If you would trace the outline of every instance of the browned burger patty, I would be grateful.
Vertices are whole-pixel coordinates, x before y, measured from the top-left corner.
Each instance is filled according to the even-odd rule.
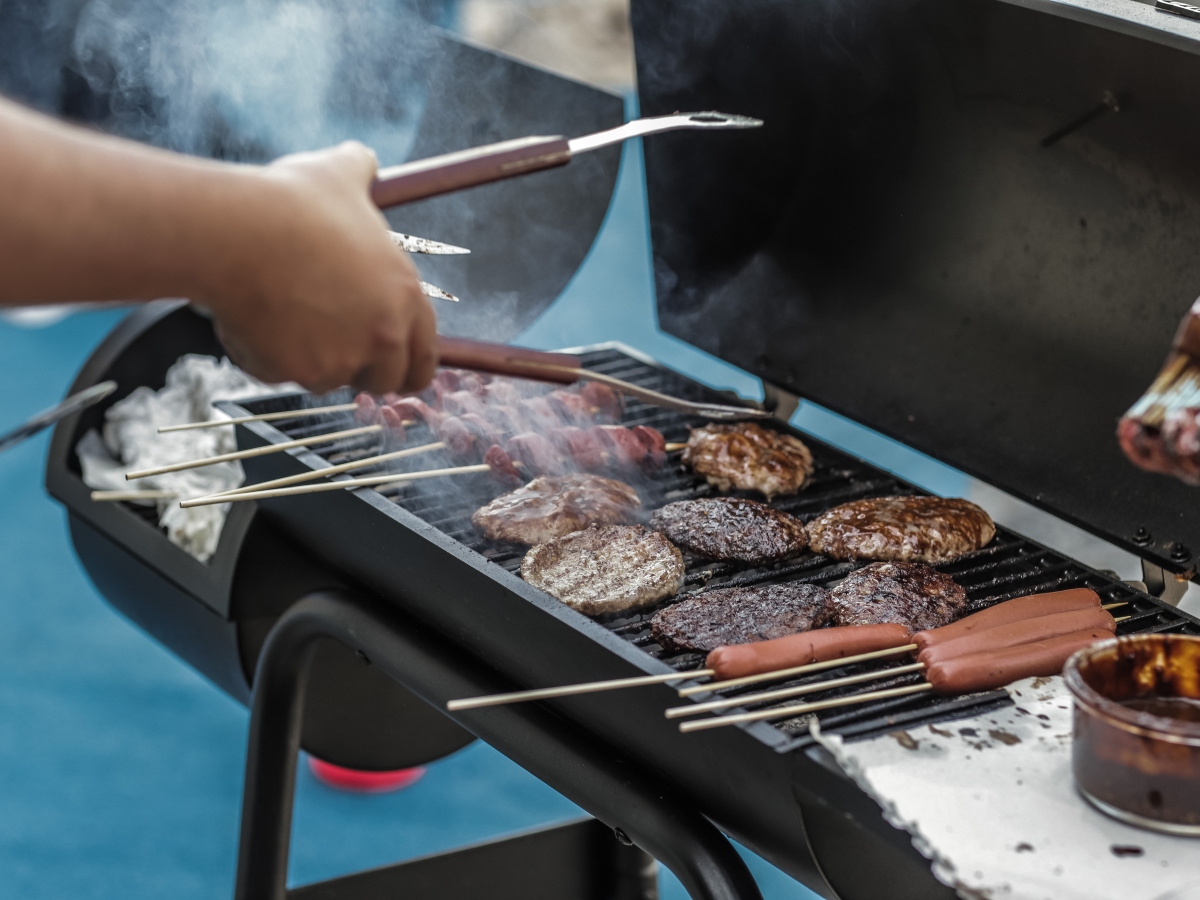
[[[838,626],[886,623],[896,623],[908,626],[913,632],[945,625],[964,614],[968,600],[964,589],[946,575],[919,563],[877,562],[851,573],[830,592],[833,607],[832,622]]]
[[[524,556],[520,571],[522,578],[580,612],[590,615],[618,612],[650,605],[676,594],[683,584],[685,570],[682,553],[662,535],[641,526],[595,526],[535,546]]]
[[[887,497],[855,501],[831,509],[808,524],[809,543],[813,550],[838,559],[860,559],[917,561],[934,564],[950,561],[986,545],[996,533],[994,523],[983,509],[966,500],[931,497]]]
[[[757,587],[716,589],[690,598],[658,612],[651,621],[652,636],[664,649],[673,652],[697,651],[706,653],[721,646],[774,639],[820,627],[832,616],[833,608],[829,592],[817,585],[786,583]]]
[[[581,530],[593,524],[617,524],[631,521],[641,505],[635,489],[621,481],[588,474],[539,477],[520,488],[496,498],[473,514],[471,520],[488,538],[527,544],[537,544]]]
[[[738,498],[707,498],[670,503],[654,512],[650,520],[650,527],[662,532],[676,545],[699,556],[711,559],[733,560],[760,565],[800,553],[807,545],[807,533],[800,519],[761,503]]]
[[[759,491],[769,499],[775,496],[796,493],[813,473],[813,460],[810,450],[797,438],[766,429],[755,423],[712,424],[692,430],[682,456],[683,462],[724,492],[734,489]]]

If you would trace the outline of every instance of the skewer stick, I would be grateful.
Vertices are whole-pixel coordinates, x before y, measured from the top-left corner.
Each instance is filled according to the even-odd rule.
[[[264,482],[246,485],[210,496],[223,496],[276,488],[329,476],[352,470],[442,449],[446,446],[443,441],[433,443],[349,462]]]
[[[925,664],[919,662],[912,664],[835,679],[753,694],[730,697],[698,704],[669,708],[665,712],[666,718],[671,719],[738,706],[747,705],[783,699],[907,673],[925,670]]]
[[[664,452],[674,452],[685,449],[687,446],[687,442],[667,442],[664,447]]]
[[[694,678],[711,677],[715,672],[711,669],[696,670],[584,683],[547,688],[453,700],[446,703],[447,710],[456,711],[591,693],[623,688],[666,683]]]
[[[1129,605],[1130,601],[1120,601],[1107,604],[1101,606],[1101,608],[1105,610],[1109,610],[1117,607]]]
[[[491,466],[486,464],[464,466],[431,470],[423,470],[406,473],[397,473],[317,484],[301,485],[270,490],[253,490],[235,494],[231,493],[211,495],[181,502],[180,507],[186,508],[230,502],[238,502],[363,487],[374,487],[430,478],[491,472]]]
[[[353,411],[358,407],[354,402],[329,406],[252,415],[176,425],[162,426],[157,429],[159,434],[190,430],[203,429],[261,421],[273,421],[282,419],[299,418],[341,412]]]
[[[682,689],[678,692],[681,697],[733,687],[767,681],[783,679],[845,665],[877,659],[909,652],[918,649],[915,643],[861,654],[779,670],[740,677]]]
[[[382,425],[369,425],[356,428],[247,449],[195,460],[191,460],[156,468],[127,473],[126,479],[131,480],[232,461],[261,456],[296,448],[335,441],[344,438],[380,432],[384,429]]]
[[[91,500],[98,502],[113,502],[143,500],[172,499],[176,496],[175,492],[164,490],[129,490],[125,491],[115,490],[110,491],[100,490],[91,491]]]
[[[919,693],[933,689],[933,685],[927,682],[918,684],[870,692],[811,703],[807,703],[680,723],[679,730],[685,733],[716,728],[739,723],[791,717],[805,713]]]

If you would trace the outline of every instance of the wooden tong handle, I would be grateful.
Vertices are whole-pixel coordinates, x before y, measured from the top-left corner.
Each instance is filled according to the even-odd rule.
[[[439,365],[563,384],[573,384],[578,378],[576,372],[582,368],[579,358],[573,355],[532,350],[495,343],[438,336]]]
[[[570,161],[571,153],[567,139],[561,136],[541,136],[512,140],[414,161],[379,170],[371,188],[372,201],[382,209],[448,193],[470,187],[564,165]]]

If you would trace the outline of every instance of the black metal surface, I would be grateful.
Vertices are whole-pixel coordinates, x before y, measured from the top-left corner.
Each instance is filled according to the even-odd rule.
[[[284,900],[301,716],[310,663],[320,640],[335,639],[438,708],[454,695],[503,689],[505,684],[449,643],[395,611],[347,593],[326,592],[305,597],[282,616],[271,632],[259,661],[251,718],[235,896],[239,900]],[[687,803],[602,742],[575,729],[536,706],[491,709],[485,716],[461,716],[462,724],[673,870],[694,900],[762,900],[745,863],[725,838]],[[604,896],[595,883],[592,896]]]
[[[648,116],[691,107],[731,109],[765,119],[763,130],[697,142],[669,135],[644,143],[660,322],[666,330],[781,387],[838,411],[1015,494],[1177,573],[1193,568],[1200,549],[1200,506],[1192,489],[1129,465],[1114,440],[1115,421],[1157,374],[1180,316],[1200,291],[1200,76],[1200,30],[1136,3],[1040,2],[1013,4],[991,0],[823,0],[806,3],[639,0],[632,5],[641,110]],[[1112,93],[1121,110],[1083,119]]]
[[[521,549],[483,541],[467,521],[472,510],[503,489],[484,476],[414,483],[398,489],[327,492],[262,501],[259,511],[329,563],[435,629],[519,686],[532,687],[697,667],[699,656],[665,656],[646,634],[646,613],[602,622],[583,617],[517,578]],[[903,834],[884,823],[873,803],[813,755],[805,721],[795,720],[683,735],[661,713],[679,701],[672,689],[660,686],[559,700],[549,705],[674,784],[727,832],[812,887],[842,884],[843,897],[859,896],[872,865],[903,874],[900,893],[889,877],[891,896],[932,896],[940,889]],[[943,568],[959,579],[978,606],[1026,593],[1087,585],[1096,588],[1108,602],[1126,601],[1131,617],[1121,630],[1177,630],[1200,634],[1200,623],[1117,581],[1002,529],[992,545]],[[984,712],[1008,701],[1003,691],[958,698],[902,697],[819,714],[824,729],[853,739]],[[912,486],[803,435],[815,454],[816,470],[812,486],[775,504],[805,518],[852,498],[914,492]],[[689,589],[797,578],[829,584],[855,567],[807,553],[766,569],[743,569],[690,562]],[[585,365],[685,398],[713,400],[720,396],[678,375],[611,347],[582,352]],[[260,457],[246,464],[250,480],[264,480],[379,452],[378,440],[367,439]],[[247,446],[340,428],[345,421],[327,416],[239,426],[239,443]],[[708,486],[673,464],[658,475],[636,482],[648,509],[668,500],[708,493]],[[670,440],[685,439],[691,418],[627,401],[624,422],[653,424]],[[809,847],[831,852],[826,834],[813,843],[803,824],[810,816],[854,837],[857,864],[836,855],[810,860]],[[293,395],[224,406],[232,414],[295,408],[315,401]],[[828,670],[820,679],[893,666],[881,664]],[[411,467],[433,469],[451,461],[428,453]],[[417,426],[408,430],[407,442],[414,446],[433,438]],[[852,693],[905,682],[903,676],[854,689]],[[810,695],[812,700],[841,694],[834,691]]]
[[[290,889],[288,900],[479,900],[481,885],[487,885],[486,900],[657,900],[656,865],[645,853],[616,839],[612,829],[591,818],[539,829],[380,868]]]

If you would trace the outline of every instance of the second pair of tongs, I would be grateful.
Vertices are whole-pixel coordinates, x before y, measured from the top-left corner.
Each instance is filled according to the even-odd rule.
[[[533,172],[565,165],[577,154],[620,143],[630,138],[684,129],[740,129],[760,127],[764,122],[753,118],[716,112],[697,112],[639,119],[612,129],[572,139],[561,136],[539,136],[516,139],[428,158],[380,169],[371,190],[372,200],[381,208],[387,208]]]
[[[564,384],[570,384],[583,380],[602,383],[625,395],[633,397],[650,405],[721,421],[772,417],[772,413],[756,407],[687,401],[611,376],[584,368],[579,357],[569,354],[540,351],[488,342],[438,336],[439,365],[496,374]]]

